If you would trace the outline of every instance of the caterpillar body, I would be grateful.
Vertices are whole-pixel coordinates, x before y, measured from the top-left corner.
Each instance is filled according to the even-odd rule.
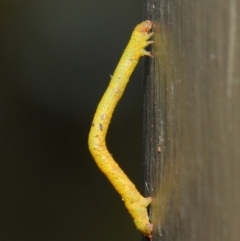
[[[96,163],[100,169],[106,176],[120,195],[121,195],[126,207],[131,215],[138,230],[140,230],[143,234],[151,239],[152,225],[149,221],[147,210],[147,206],[151,203],[151,197],[146,198],[141,195],[135,187],[135,186],[121,169],[108,151],[105,140],[109,124],[114,110],[125,89],[130,77],[140,58],[142,56],[146,55],[151,57],[151,53],[143,49],[154,42],[149,40],[153,33],[148,33],[152,26],[151,21],[146,20],[135,27],[130,40],[115,70],[108,87],[98,105],[91,127],[88,141],[89,149]]]

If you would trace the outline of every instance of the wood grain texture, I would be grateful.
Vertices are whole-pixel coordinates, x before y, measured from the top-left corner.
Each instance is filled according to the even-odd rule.
[[[153,224],[153,240],[196,241],[222,241],[227,240],[236,241],[240,240],[240,150],[239,146],[240,138],[240,52],[239,44],[240,34],[240,1],[194,1],[148,0],[146,4],[146,17],[152,19],[154,26],[154,49],[148,77],[145,82],[145,158],[148,162],[146,169],[146,176],[148,188],[153,199],[151,207],[151,217]]]

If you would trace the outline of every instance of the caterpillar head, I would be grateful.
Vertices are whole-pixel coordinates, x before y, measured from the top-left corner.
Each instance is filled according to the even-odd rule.
[[[152,22],[149,20],[147,20],[139,24],[135,27],[135,31],[142,32],[146,32],[147,34],[152,27]]]

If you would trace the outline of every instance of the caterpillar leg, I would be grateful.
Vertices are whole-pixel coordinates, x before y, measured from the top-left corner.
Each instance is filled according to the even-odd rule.
[[[141,56],[148,56],[152,58],[153,57],[151,53],[152,52],[147,51],[144,49],[142,49],[141,52]]]
[[[146,56],[153,57],[151,53],[151,52],[146,51],[143,47],[143,49],[141,49],[141,56]],[[144,47],[148,46],[149,45],[154,43],[154,41],[150,40],[151,41],[146,41],[146,44],[145,42]],[[153,34],[152,32],[151,36]]]

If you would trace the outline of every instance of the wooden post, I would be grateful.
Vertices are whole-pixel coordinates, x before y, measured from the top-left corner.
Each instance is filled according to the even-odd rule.
[[[234,0],[227,1],[217,0],[190,1],[150,0],[145,3],[146,14],[145,18],[154,21],[154,32],[153,59],[146,63],[147,70],[145,84],[145,146],[146,172],[146,195],[150,194],[153,198],[150,214],[154,226],[153,237],[154,241],[166,240],[171,241],[240,241],[240,93],[240,1]]]

